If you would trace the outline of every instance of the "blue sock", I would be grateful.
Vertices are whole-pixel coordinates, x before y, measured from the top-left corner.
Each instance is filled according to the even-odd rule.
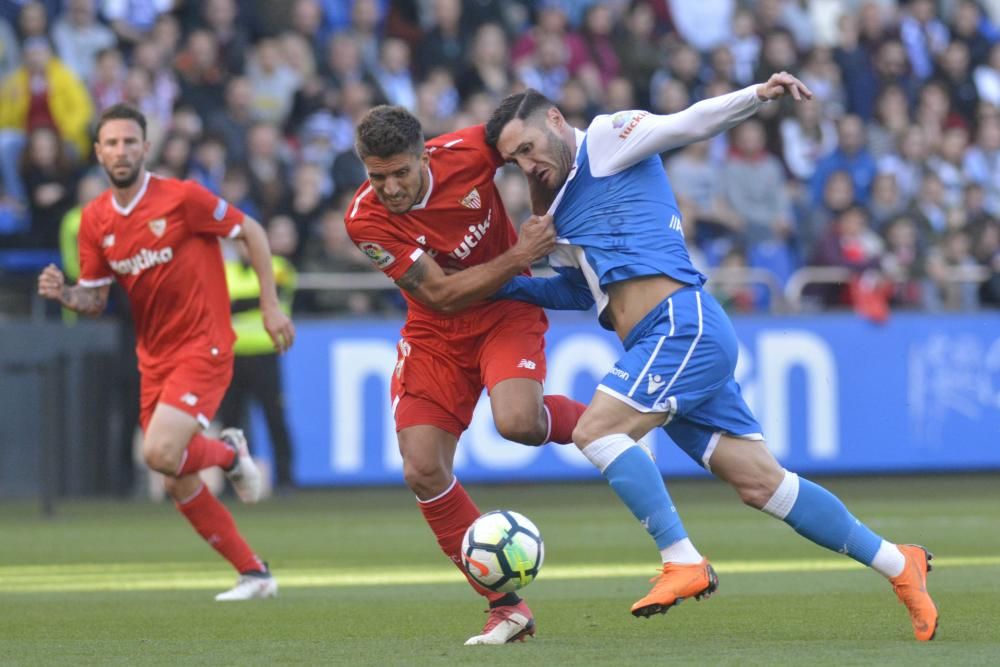
[[[629,438],[630,446],[601,471],[618,496],[654,539],[658,548],[663,549],[687,537],[683,524],[668,492],[658,468],[645,451]]]
[[[786,471],[785,478],[763,511],[783,520],[798,533],[815,543],[828,549],[844,554],[865,565],[870,565],[882,542],[882,538],[853,516],[840,499],[821,486]]]

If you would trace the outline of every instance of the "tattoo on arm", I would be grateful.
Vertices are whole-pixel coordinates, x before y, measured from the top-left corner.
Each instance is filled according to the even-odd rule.
[[[426,270],[423,259],[419,259],[395,282],[402,289],[411,292],[418,288],[424,280],[426,276]]]
[[[70,287],[64,287],[61,301],[67,308],[86,315],[98,315],[105,309],[108,287],[89,288],[77,285]]]

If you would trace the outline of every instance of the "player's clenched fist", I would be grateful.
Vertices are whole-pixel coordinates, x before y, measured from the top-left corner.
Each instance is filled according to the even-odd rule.
[[[39,295],[49,299],[57,300],[61,298],[65,282],[63,273],[53,264],[48,264],[39,276],[38,281],[38,291]]]
[[[551,214],[542,216],[532,216],[520,227],[517,247],[523,251],[528,259],[528,263],[532,263],[549,254],[554,247],[556,235]]]

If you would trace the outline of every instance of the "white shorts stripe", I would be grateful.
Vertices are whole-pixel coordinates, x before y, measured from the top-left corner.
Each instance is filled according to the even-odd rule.
[[[673,337],[675,331],[674,312],[673,306],[672,297],[668,299],[668,316],[670,320],[670,329],[668,335],[669,337]]]
[[[606,394],[624,403],[639,412],[644,413],[663,413],[664,409],[650,407],[637,402],[627,396],[616,391],[604,385],[598,385],[596,390]]]
[[[675,373],[654,404],[659,404],[668,393],[686,367],[703,333],[703,316],[700,292],[695,292],[697,306],[698,320],[698,331],[682,362]]]
[[[643,378],[658,354],[665,340],[666,336],[661,336],[649,359],[642,370],[638,375],[635,382],[631,388],[628,394],[629,397],[633,396]]]
[[[113,281],[113,277],[106,277],[104,278],[94,279],[90,280],[86,279],[81,279],[78,281],[78,285],[88,288],[92,288],[99,287],[111,284]]]

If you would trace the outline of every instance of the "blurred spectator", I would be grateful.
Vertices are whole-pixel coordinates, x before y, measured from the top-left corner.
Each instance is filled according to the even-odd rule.
[[[220,63],[227,73],[238,74],[243,72],[246,55],[249,48],[249,37],[244,27],[237,21],[238,11],[236,0],[206,0],[201,9],[203,24],[214,36],[219,49]]]
[[[977,131],[976,142],[966,153],[962,167],[964,173],[971,182],[979,184],[984,190],[984,208],[995,217],[1000,218],[1000,117],[994,116],[982,121]]]
[[[733,23],[733,38],[730,44],[730,48],[734,61],[734,76],[737,83],[747,85],[753,81],[754,73],[761,49],[761,41],[758,35],[754,15],[748,10],[741,10],[736,13]]]
[[[190,178],[198,182],[212,193],[219,195],[226,169],[227,157],[225,143],[221,137],[209,133],[204,136],[194,148],[190,168]]]
[[[736,0],[699,0],[695,3],[688,0],[668,0],[670,14],[676,29],[685,41],[704,53],[723,43],[727,42],[731,37],[732,18],[736,8]]]
[[[260,215],[256,205],[250,195],[250,184],[248,174],[242,166],[236,165],[231,165],[225,171],[221,184],[220,197],[242,211],[247,215],[255,219],[259,219]]]
[[[1000,42],[996,42],[990,49],[985,63],[975,68],[973,76],[978,96],[995,107],[1000,108]]]
[[[390,104],[402,106],[411,111],[416,109],[416,92],[413,79],[410,72],[410,52],[408,44],[399,38],[387,38],[382,44],[379,65],[373,70],[374,78],[383,96]]]
[[[346,204],[355,193],[351,192],[340,198],[336,205],[323,211],[318,222],[318,241],[307,244],[300,267],[303,272],[343,273],[372,273],[370,260],[353,244],[347,234],[344,222]],[[347,290],[325,291],[312,290],[300,293],[295,305],[310,312],[339,313],[354,315],[370,314],[380,309],[381,298],[378,292],[367,290]],[[390,289],[395,286],[387,280],[385,288]]]
[[[911,0],[904,6],[900,27],[900,34],[907,51],[909,61],[916,76],[920,79],[926,79],[932,74],[934,59],[947,47],[949,36],[947,27],[937,18],[933,0]]]
[[[872,195],[869,207],[872,225],[877,231],[882,231],[887,223],[895,219],[904,213],[908,206],[908,201],[901,193],[893,173],[882,171],[877,174],[872,187]]]
[[[40,127],[54,128],[59,139],[69,143],[74,158],[81,159],[90,155],[90,139],[88,129],[93,113],[90,98],[83,84],[63,63],[53,56],[49,44],[42,38],[32,38],[24,43],[24,63],[0,84],[0,170],[3,180],[3,188],[7,195],[17,200],[26,201],[26,193],[18,172],[18,164],[29,134]]]
[[[65,12],[54,20],[52,35],[56,51],[60,59],[84,82],[90,81],[98,53],[116,46],[116,36],[111,30],[97,20],[95,0],[68,0]]]
[[[581,40],[589,65],[595,69],[603,86],[607,86],[609,82],[617,76],[621,70],[620,63],[614,48],[611,36],[614,18],[609,7],[601,3],[590,5],[585,11],[583,23],[580,33]]]
[[[128,71],[121,53],[117,48],[108,48],[102,50],[97,54],[92,79],[90,83],[90,92],[94,102],[96,114],[99,114],[109,107],[122,102],[124,94],[125,82]]]
[[[937,152],[928,159],[927,167],[937,175],[945,189],[945,201],[948,206],[956,206],[960,203],[966,179],[963,169],[963,162],[968,142],[968,131],[963,127],[951,127],[944,131]]]
[[[57,13],[58,3],[44,3],[30,0],[23,3],[17,18],[17,28],[22,44],[32,38],[48,38],[50,18]]]
[[[912,204],[909,214],[918,224],[922,237],[927,244],[945,231],[947,224],[947,211],[946,192],[943,184],[935,172],[928,171],[923,175],[917,195]]]
[[[348,30],[353,36],[359,46],[361,59],[367,69],[371,71],[377,66],[379,59],[379,43],[381,39],[380,31],[386,8],[376,0],[352,0],[351,23]]]
[[[632,4],[614,35],[614,45],[621,67],[622,74],[634,83],[640,108],[649,108],[650,82],[653,74],[659,65],[661,56],[657,47],[657,38],[655,34],[655,17],[652,10],[647,3],[637,2]],[[649,45],[651,48],[636,48],[637,44]],[[734,76],[736,67],[734,63]]]
[[[77,170],[72,160],[66,153],[65,147],[54,130],[46,127],[37,127],[30,132],[26,149],[22,161],[21,175],[26,189],[31,217],[31,227],[24,245],[56,250],[59,246],[59,231],[62,218],[74,206],[78,176]]]
[[[508,167],[500,170],[496,176],[497,186],[503,203],[514,225],[519,229],[521,224],[531,215],[530,203],[527,182],[521,173]]]
[[[793,231],[789,198],[786,190],[784,173],[780,160],[765,150],[765,137],[762,123],[755,119],[749,119],[732,130],[731,154],[721,173],[722,188],[727,204],[742,224],[742,237],[749,246],[763,241],[786,240]]]
[[[982,63],[986,60],[990,47],[990,41],[980,28],[986,20],[976,0],[961,0],[955,10],[951,23],[951,38],[954,43],[961,43],[967,48],[969,60],[973,67]]]
[[[967,122],[973,118],[978,102],[978,95],[972,75],[970,59],[968,47],[962,42],[957,41],[949,43],[938,59],[937,77],[946,88],[951,102],[951,108]]]
[[[291,110],[293,97],[300,83],[298,74],[284,62],[278,48],[278,41],[274,38],[265,38],[258,41],[253,50],[253,54],[247,66],[247,76],[252,92],[252,100],[253,114],[256,120],[262,121],[282,126]]]
[[[828,117],[838,117],[845,112],[847,102],[840,71],[833,58],[832,51],[824,47],[818,47],[812,51],[805,57],[803,65],[799,72],[799,77],[803,82],[814,93],[813,103],[821,105]]]
[[[726,179],[719,177],[718,167],[709,160],[709,142],[703,141],[689,145],[666,161],[665,167],[679,201],[685,200],[687,211],[686,216],[697,231],[690,241],[700,243],[720,237],[739,236],[744,230],[744,221],[730,207],[726,198]]]
[[[927,258],[928,289],[925,291],[927,307],[933,310],[945,309],[967,311],[978,308],[978,286],[975,282],[960,279],[963,269],[970,269],[977,265],[971,250],[971,241],[967,233],[961,230],[951,230],[944,235],[938,244],[933,247]]]
[[[568,65],[569,55],[563,40],[557,35],[547,34],[539,37],[533,56],[522,64],[518,72],[519,77],[525,86],[536,89],[551,100],[557,103],[561,100],[562,87],[568,81],[570,74]]]
[[[293,0],[291,7],[290,22],[290,29],[305,38],[313,52],[314,58],[319,60],[329,35],[324,25],[324,13],[321,4],[316,0]]]
[[[175,62],[175,67],[178,73],[181,97],[195,108],[201,117],[205,118],[223,106],[223,85],[225,78],[225,71],[218,59],[219,49],[215,35],[207,30],[199,29],[192,32],[188,37],[184,48],[178,55]]]
[[[878,160],[897,151],[901,143],[902,137],[910,127],[909,104],[905,93],[898,85],[894,84],[884,88],[877,98],[875,116],[867,126],[868,147],[873,157]]]
[[[855,203],[855,191],[853,180],[847,171],[834,171],[826,181],[821,205],[810,207],[808,214],[800,218],[797,233],[797,244],[800,256],[808,258],[815,254],[815,247],[819,238],[823,236],[833,224],[835,219]]]
[[[143,70],[149,75],[151,88],[150,97],[146,102],[150,110],[147,114],[147,119],[154,117],[159,124],[164,127],[168,125],[179,91],[179,86],[176,75],[167,62],[162,47],[154,41],[143,41],[133,52],[134,68]]]
[[[20,65],[20,57],[19,40],[13,28],[4,18],[0,17],[0,82],[4,79]]]
[[[362,62],[359,46],[352,35],[348,33],[342,33],[332,37],[328,44],[324,65],[333,85],[338,88],[342,88],[351,83],[370,81],[369,72]]]
[[[916,227],[912,220],[905,216],[897,218],[886,225],[883,232],[886,247],[880,266],[883,274],[893,287],[890,302],[893,306],[915,308],[923,305],[923,285],[925,277],[924,264],[924,254]]]
[[[290,190],[281,206],[282,213],[290,218],[294,223],[298,242],[286,255],[298,266],[302,259],[304,246],[314,235],[314,228],[318,225],[321,213],[328,206],[328,199],[332,193],[332,184],[322,169],[315,165],[301,164],[294,171]]]
[[[867,120],[874,115],[874,98],[878,85],[878,81],[870,49],[860,43],[857,21],[852,15],[844,14],[838,18],[837,42],[833,52],[833,58],[842,73],[847,111]]]
[[[497,24],[487,23],[479,28],[472,43],[471,52],[471,65],[463,70],[455,81],[455,86],[460,97],[465,98],[478,93],[485,93],[498,102],[512,89],[512,72],[509,58],[507,38],[501,27]]]
[[[865,128],[860,116],[848,115],[840,119],[837,126],[838,141],[836,149],[824,157],[818,162],[811,181],[812,202],[822,201],[822,195],[826,180],[834,171],[846,171],[852,176],[857,202],[866,203],[870,193],[870,187],[876,173],[876,164],[866,145]]]
[[[152,168],[155,173],[162,176],[185,180],[189,175],[192,148],[190,140],[181,134],[175,133],[166,136]]]
[[[289,161],[280,133],[276,127],[267,123],[258,122],[250,128],[247,141],[247,164],[254,201],[260,210],[262,218],[266,219],[275,214],[280,204],[286,197],[288,187]]]
[[[819,158],[836,150],[837,138],[835,125],[824,115],[821,107],[813,101],[794,105],[794,115],[785,118],[779,123],[785,164],[794,177],[802,181],[807,181],[813,176]]]
[[[129,48],[140,42],[148,36],[160,15],[173,9],[178,0],[146,0],[139,2],[128,0],[101,0],[101,12],[125,47]]]
[[[871,230],[868,224],[868,217],[864,208],[859,206],[851,206],[840,214],[819,240],[812,263],[819,266],[845,267],[859,276],[862,272],[879,267],[884,244],[880,237]],[[834,288],[825,291],[824,299],[827,305],[842,304],[851,304],[855,296],[850,289]]]
[[[925,132],[919,125],[910,125],[904,132],[900,142],[898,154],[894,153],[882,157],[877,164],[878,170],[891,173],[894,177],[899,188],[904,198],[909,199],[915,197],[919,189],[929,152]]]
[[[799,71],[799,60],[794,41],[790,33],[784,29],[775,29],[764,35],[762,45],[760,58],[757,64],[756,73],[754,77],[754,81],[765,81],[773,72],[787,71],[796,75]]]
[[[246,77],[239,76],[229,79],[225,93],[225,107],[212,113],[206,120],[206,129],[223,139],[229,162],[240,164],[245,162],[247,149],[247,139],[250,127],[255,123],[253,91],[250,81]]]
[[[465,65],[468,35],[462,32],[462,4],[460,0],[433,0],[430,4],[431,8],[432,26],[425,34],[420,43],[417,60],[420,66],[421,74],[425,75],[433,69],[442,68],[447,69],[453,77],[458,77]]]

